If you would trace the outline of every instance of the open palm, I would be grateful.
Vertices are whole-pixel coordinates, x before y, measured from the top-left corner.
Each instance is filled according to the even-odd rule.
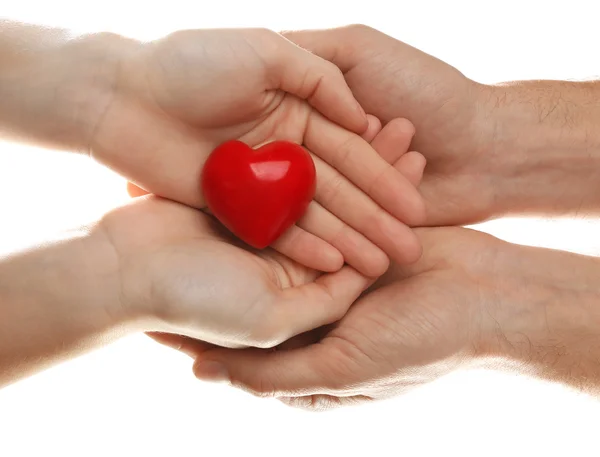
[[[406,224],[418,223],[425,213],[419,193],[402,175],[378,155],[364,139],[344,127],[361,132],[367,128],[367,119],[354,100],[339,71],[335,66],[303,50],[277,34],[262,30],[233,31],[227,30],[192,31],[176,32],[161,40],[144,45],[123,62],[116,91],[93,136],[92,153],[106,164],[118,170],[134,183],[155,194],[199,208],[205,206],[198,182],[203,163],[214,148],[225,140],[239,139],[254,147],[280,138],[302,144],[313,154],[317,173],[316,196],[305,217],[274,245],[277,250],[309,266],[328,271],[338,270],[345,260],[367,275],[381,274],[388,266],[387,255],[402,263],[415,261],[420,253],[418,242]]]

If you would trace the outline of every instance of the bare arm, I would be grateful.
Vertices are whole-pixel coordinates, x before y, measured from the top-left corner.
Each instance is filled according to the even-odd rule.
[[[499,190],[496,212],[502,214],[600,214],[600,81],[577,82],[555,81],[521,81],[501,84],[484,89],[487,95],[488,104],[491,108],[482,123],[486,127],[493,155],[492,160],[499,165],[496,185]]]
[[[116,71],[118,53],[111,52],[111,47],[124,42],[123,38],[108,34],[73,36],[64,30],[0,20],[0,138],[28,143],[54,149],[88,152],[90,138],[99,118],[109,102]]]
[[[83,232],[73,232],[59,240],[43,246],[0,258],[0,387],[61,361],[109,342],[127,328],[118,300],[111,299],[111,292],[115,290],[117,277],[112,251],[98,236]]]

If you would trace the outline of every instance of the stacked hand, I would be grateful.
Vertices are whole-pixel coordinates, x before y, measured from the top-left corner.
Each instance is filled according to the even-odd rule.
[[[144,45],[112,35],[45,39],[40,29],[9,27],[0,30],[0,53],[11,65],[0,66],[0,91],[5,102],[0,110],[0,134],[56,148],[82,150],[126,177],[133,200],[73,237],[0,260],[0,301],[9,327],[0,328],[0,383],[8,383],[59,359],[129,331],[145,331],[160,342],[184,351],[195,359],[195,373],[200,379],[224,380],[259,395],[276,396],[291,405],[318,408],[392,396],[470,364],[511,362],[522,370],[591,390],[600,385],[600,370],[597,366],[600,317],[597,259],[512,245],[476,231],[447,226],[478,222],[507,214],[597,212],[600,207],[600,142],[596,127],[600,109],[587,101],[598,85],[564,84],[561,94],[550,81],[486,86],[471,81],[451,66],[368,27],[356,26],[332,30],[278,34],[264,30],[183,31]],[[228,234],[206,210],[198,179],[207,157],[216,146],[233,138],[254,147],[284,138],[308,149],[317,169],[317,192],[305,215],[267,250],[253,250]]]
[[[337,324],[306,333],[279,346],[277,352],[254,349],[230,351],[185,338],[158,337],[164,343],[178,348],[195,358],[195,374],[201,379],[226,381],[260,396],[276,396],[291,405],[318,409],[392,396],[439,377],[459,367],[472,365],[517,367],[520,371],[596,391],[600,373],[593,355],[600,336],[600,294],[595,284],[599,266],[596,259],[511,245],[479,232],[458,228],[418,229],[424,255],[416,265],[396,265],[354,304]],[[384,123],[399,117],[409,117],[417,129],[412,145],[427,158],[427,167],[419,189],[426,201],[426,225],[449,225],[479,222],[508,214],[597,212],[600,207],[597,195],[600,151],[597,135],[590,141],[591,123],[582,117],[582,131],[563,133],[564,116],[578,117],[567,107],[584,103],[593,86],[573,85],[563,97],[572,103],[563,109],[561,99],[537,99],[527,91],[527,84],[484,86],[471,81],[451,66],[368,27],[356,26],[341,29],[285,33],[287,38],[339,66],[359,103]],[[553,95],[551,83],[541,81],[535,89]],[[570,348],[571,357],[559,348]]]
[[[206,206],[199,185],[199,176],[204,162],[213,149],[226,140],[238,139],[253,147],[281,139],[303,144],[313,155],[317,173],[316,197],[304,217],[272,246],[283,254],[308,266],[325,271],[337,271],[345,261],[367,275],[376,277],[388,267],[387,255],[402,263],[415,261],[421,252],[414,235],[405,224],[418,224],[424,219],[424,207],[419,194],[401,174],[386,162],[355,132],[362,133],[369,127],[368,119],[353,97],[337,67],[296,46],[276,33],[265,30],[179,31],[156,42],[124,52],[112,93],[107,96],[106,107],[96,123],[90,142],[92,155],[127,177],[137,185],[155,194],[198,208]],[[377,121],[371,117],[371,129],[378,129]]]

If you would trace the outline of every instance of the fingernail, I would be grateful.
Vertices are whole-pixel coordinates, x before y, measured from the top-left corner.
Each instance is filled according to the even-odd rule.
[[[201,380],[206,381],[220,383],[225,383],[230,382],[229,374],[225,366],[218,362],[210,361],[205,361],[197,364],[194,371],[197,378]]]
[[[360,113],[365,120],[367,120],[367,115],[364,109],[360,103],[358,102],[357,101],[357,105],[359,113]],[[367,122],[367,126],[368,128],[368,124]]]

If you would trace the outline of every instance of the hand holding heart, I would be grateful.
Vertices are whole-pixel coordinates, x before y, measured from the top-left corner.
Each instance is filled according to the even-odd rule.
[[[325,271],[337,271],[345,261],[363,273],[372,276],[380,275],[389,265],[388,255],[401,263],[414,261],[420,254],[419,242],[406,224],[418,224],[424,216],[424,208],[419,194],[406,178],[379,156],[356,132],[362,133],[367,127],[368,119],[355,101],[340,72],[334,65],[305,51],[273,32],[262,30],[180,31],[158,41],[127,48],[109,101],[90,141],[92,155],[149,192],[198,208],[206,207],[206,202],[198,184],[202,168],[209,154],[224,141],[239,139],[253,148],[280,139],[304,145],[312,155],[317,175],[315,198],[309,205],[305,215],[273,245],[276,250],[305,265]]]
[[[334,273],[322,274],[297,263],[271,249],[257,251],[240,245],[235,238],[224,232],[213,218],[191,208],[152,196],[146,196],[108,214],[101,223],[118,254],[123,295],[132,315],[146,315],[149,307],[160,310],[157,323],[151,327],[159,341],[178,339],[179,334],[221,346],[234,347],[254,346],[271,347],[308,330],[339,320],[372,281],[348,265]],[[414,185],[419,184],[425,162],[420,154],[397,149],[399,144],[407,144],[411,136],[408,121],[401,119],[389,123],[373,140],[372,145],[384,156]],[[152,295],[143,291],[153,290]]]
[[[261,249],[267,247],[276,240],[297,220],[303,215],[315,192],[315,168],[309,154],[300,146],[293,143],[278,141],[270,143],[255,151],[239,141],[229,141],[218,147],[208,159],[202,172],[202,189],[209,208],[213,214],[232,232],[251,246]]]

